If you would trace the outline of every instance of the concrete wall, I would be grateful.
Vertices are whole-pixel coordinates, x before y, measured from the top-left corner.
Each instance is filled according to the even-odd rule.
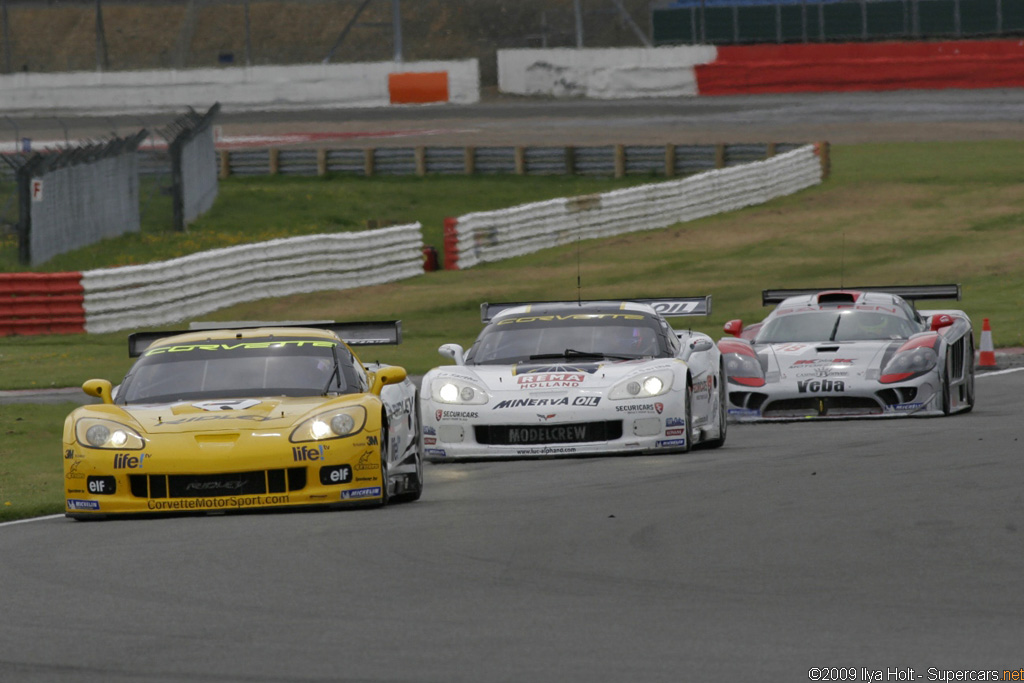
[[[218,68],[214,69],[49,73],[18,73],[0,76],[0,113],[66,112],[104,114],[180,111],[183,106],[204,109],[219,101],[226,112],[252,110],[329,107],[377,107],[408,100],[399,95],[408,94],[410,79],[400,79],[397,87],[391,74],[447,74],[447,93],[434,95],[428,100],[467,104],[479,101],[480,82],[477,59],[455,61],[395,62]],[[404,88],[404,93],[396,93],[396,87]]]
[[[511,94],[604,99],[691,96],[698,95],[694,66],[715,61],[717,51],[714,46],[685,46],[681,47],[577,49],[568,48],[550,49],[514,49],[498,51],[498,83],[500,91]]]

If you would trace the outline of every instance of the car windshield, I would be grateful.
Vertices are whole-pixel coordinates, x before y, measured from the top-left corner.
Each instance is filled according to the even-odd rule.
[[[512,316],[493,322],[485,328],[467,354],[467,364],[511,364],[532,360],[565,358],[630,359],[649,357],[668,357],[672,354],[658,318],[634,313],[588,313],[582,314]]]
[[[352,393],[362,390],[355,359],[345,347],[324,339],[271,338],[259,339],[250,338],[242,340],[231,339],[172,345],[162,345],[158,342],[146,350],[127,375],[117,394],[117,403],[154,403],[205,398],[231,398],[261,396],[315,396],[329,393]]]
[[[905,317],[876,311],[848,309],[813,310],[782,314],[766,322],[757,335],[754,343],[810,342],[837,341],[880,340],[904,339],[921,330]]]

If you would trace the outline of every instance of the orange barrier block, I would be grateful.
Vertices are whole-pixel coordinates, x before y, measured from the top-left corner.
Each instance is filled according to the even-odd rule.
[[[441,102],[447,102],[449,98],[448,72],[407,72],[389,74],[388,81],[390,100],[391,104],[407,104]]]

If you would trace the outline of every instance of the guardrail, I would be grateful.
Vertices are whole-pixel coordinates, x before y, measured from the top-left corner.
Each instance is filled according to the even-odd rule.
[[[395,147],[352,149],[266,149],[219,150],[219,171],[221,179],[233,176],[282,175],[308,176],[335,173],[369,176],[456,174],[576,175],[613,177],[647,174],[668,177],[683,176],[757,161],[797,148],[798,143],[746,143],[740,144],[690,145],[625,145],[550,147],[504,146],[480,147]]]
[[[85,328],[84,290],[81,284],[81,274],[77,272],[57,273],[10,273],[0,274],[0,336],[81,333]]]
[[[761,203],[819,184],[827,174],[828,158],[826,145],[807,145],[770,159],[729,169],[719,169],[681,180],[645,185],[599,194],[533,203],[496,211],[470,213],[445,222],[445,269],[465,269],[481,263],[501,260],[576,241],[659,228]]]

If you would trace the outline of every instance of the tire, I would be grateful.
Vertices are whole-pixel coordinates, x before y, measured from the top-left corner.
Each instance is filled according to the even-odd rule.
[[[968,339],[967,350],[965,361],[966,372],[965,383],[965,399],[966,407],[962,412],[968,412],[972,411],[975,403],[975,373],[974,354],[975,352],[973,340],[969,335]]]
[[[720,423],[719,436],[704,443],[709,448],[719,448],[724,445],[727,433],[727,396],[726,387],[724,381],[725,375],[723,366],[716,380],[718,387],[719,419]]]
[[[400,494],[393,497],[391,502],[402,503],[413,502],[420,499],[423,489],[423,465],[422,436],[419,424],[416,424],[415,439],[416,442],[415,455],[416,466],[414,475],[403,475],[413,478],[412,488],[404,491]]]
[[[390,498],[389,471],[388,462],[388,453],[390,446],[388,430],[387,431],[386,424],[382,427],[379,435],[380,449],[380,464],[382,487],[380,507],[384,507],[388,505]]]
[[[688,453],[692,450],[694,443],[694,438],[692,400],[693,392],[692,383],[688,374],[687,376],[686,387],[686,401],[684,417],[685,423],[685,445],[681,452]]]
[[[943,415],[948,416],[951,412],[951,400],[950,377],[950,360],[947,354],[942,381],[942,409]]]

